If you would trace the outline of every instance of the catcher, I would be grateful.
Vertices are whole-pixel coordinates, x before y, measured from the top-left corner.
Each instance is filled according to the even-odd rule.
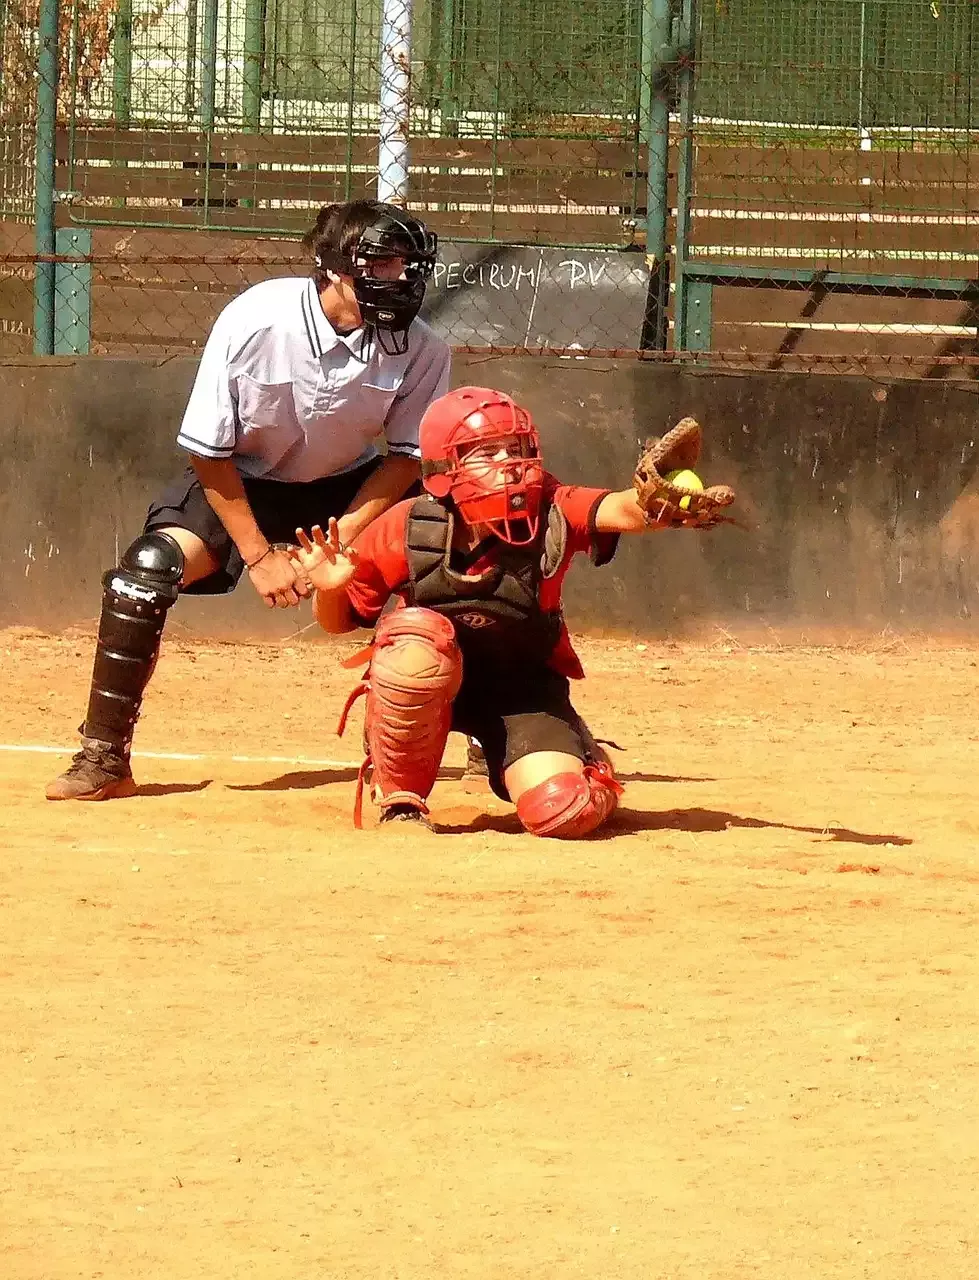
[[[573,556],[587,552],[598,566],[613,558],[619,535],[675,526],[706,528],[721,521],[735,495],[728,487],[679,488],[666,477],[697,463],[702,432],[694,419],[686,419],[660,440],[646,442],[632,488],[618,492],[562,484],[543,468],[538,434],[529,414],[508,396],[490,388],[462,387],[432,402],[419,426],[424,496],[391,506],[347,547],[341,545],[336,522],[298,531],[294,558],[314,589],[314,615],[324,629],[335,634],[376,624],[368,671],[346,704],[339,733],[355,698],[366,693],[366,757],[358,785],[354,822],[360,827],[363,783],[368,767],[381,820],[424,820],[450,729],[460,731],[483,744],[492,791],[513,803],[524,829],[536,835],[576,839],[595,830],[613,814],[622,790],[610,762],[570,702],[569,681],[584,676],[561,613],[561,585]]]

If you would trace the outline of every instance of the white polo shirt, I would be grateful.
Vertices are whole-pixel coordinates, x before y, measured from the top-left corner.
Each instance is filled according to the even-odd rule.
[[[227,305],[216,320],[207,340],[177,441],[188,452],[206,458],[233,459],[242,476],[301,483],[349,471],[371,460],[380,452],[374,443],[383,432],[389,452],[419,458],[418,427],[427,405],[448,390],[450,350],[425,322],[416,318],[409,329],[408,352],[389,355],[373,341],[366,363],[359,356],[362,331],[340,337],[324,314],[312,278],[274,278],[251,287]]]

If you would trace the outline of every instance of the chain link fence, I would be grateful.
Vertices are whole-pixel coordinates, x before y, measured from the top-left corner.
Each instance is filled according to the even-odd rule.
[[[20,355],[32,351],[33,335],[34,232],[32,224],[34,201],[34,156],[36,116],[31,55],[35,51],[31,37],[38,18],[13,0],[4,0],[0,7],[0,178],[0,354]]]
[[[685,326],[679,346],[709,348],[719,357],[775,367],[847,368],[863,363],[938,377],[957,371],[973,375],[977,353],[977,142],[979,126],[979,7],[967,0],[744,0],[700,5],[697,74],[684,107],[695,145],[682,253],[686,288],[680,319]]]
[[[126,31],[114,26],[101,76],[72,81],[73,98],[58,143],[60,182],[70,219],[76,223],[174,227],[280,236],[301,233],[322,203],[376,195],[385,184],[378,142],[384,108],[382,6],[403,12],[404,0],[185,0],[180,6],[132,2]],[[633,205],[638,186],[636,14],[628,23],[610,0],[583,0],[576,17],[545,24],[527,2],[415,0],[409,42],[387,52],[409,53],[412,91],[401,103],[403,132],[411,140],[408,200],[443,237],[480,241],[619,246],[624,238],[620,205]]]
[[[571,9],[523,0],[80,0],[57,5],[59,75],[56,88],[38,80],[38,33],[47,0],[1,0],[0,355],[34,347],[35,264],[54,260],[54,351],[158,355],[198,349],[221,306],[248,284],[275,274],[306,273],[297,241],[323,203],[365,196],[402,198],[438,231],[445,247],[424,314],[457,347],[614,354],[769,368],[878,368],[924,376],[972,375],[979,351],[974,140],[979,134],[979,5],[963,0],[583,0]],[[50,158],[56,192],[55,252],[40,253],[30,221],[36,214],[37,104],[46,91],[57,103]]]

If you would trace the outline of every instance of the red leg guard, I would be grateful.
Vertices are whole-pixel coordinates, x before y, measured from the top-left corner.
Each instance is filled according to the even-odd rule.
[[[568,772],[555,775],[522,794],[517,802],[517,815],[526,830],[535,835],[570,839],[582,837],[594,831],[609,818],[616,808],[623,788],[616,780],[611,767],[604,763],[586,764],[583,773]]]
[[[413,607],[383,615],[377,626],[368,680],[366,708],[366,731],[376,799],[384,810],[393,805],[409,804],[427,813],[426,801],[436,780],[450,728],[453,702],[462,680],[462,660],[451,621],[429,609]]]

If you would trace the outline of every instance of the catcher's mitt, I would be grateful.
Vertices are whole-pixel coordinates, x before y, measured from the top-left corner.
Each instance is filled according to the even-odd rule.
[[[634,476],[634,484],[638,501],[648,524],[667,523],[704,528],[723,522],[735,523],[721,511],[734,502],[736,495],[728,485],[714,485],[698,490],[677,485],[666,478],[674,470],[693,470],[700,456],[702,433],[699,423],[691,417],[686,417],[662,437],[647,440],[638,460]]]

